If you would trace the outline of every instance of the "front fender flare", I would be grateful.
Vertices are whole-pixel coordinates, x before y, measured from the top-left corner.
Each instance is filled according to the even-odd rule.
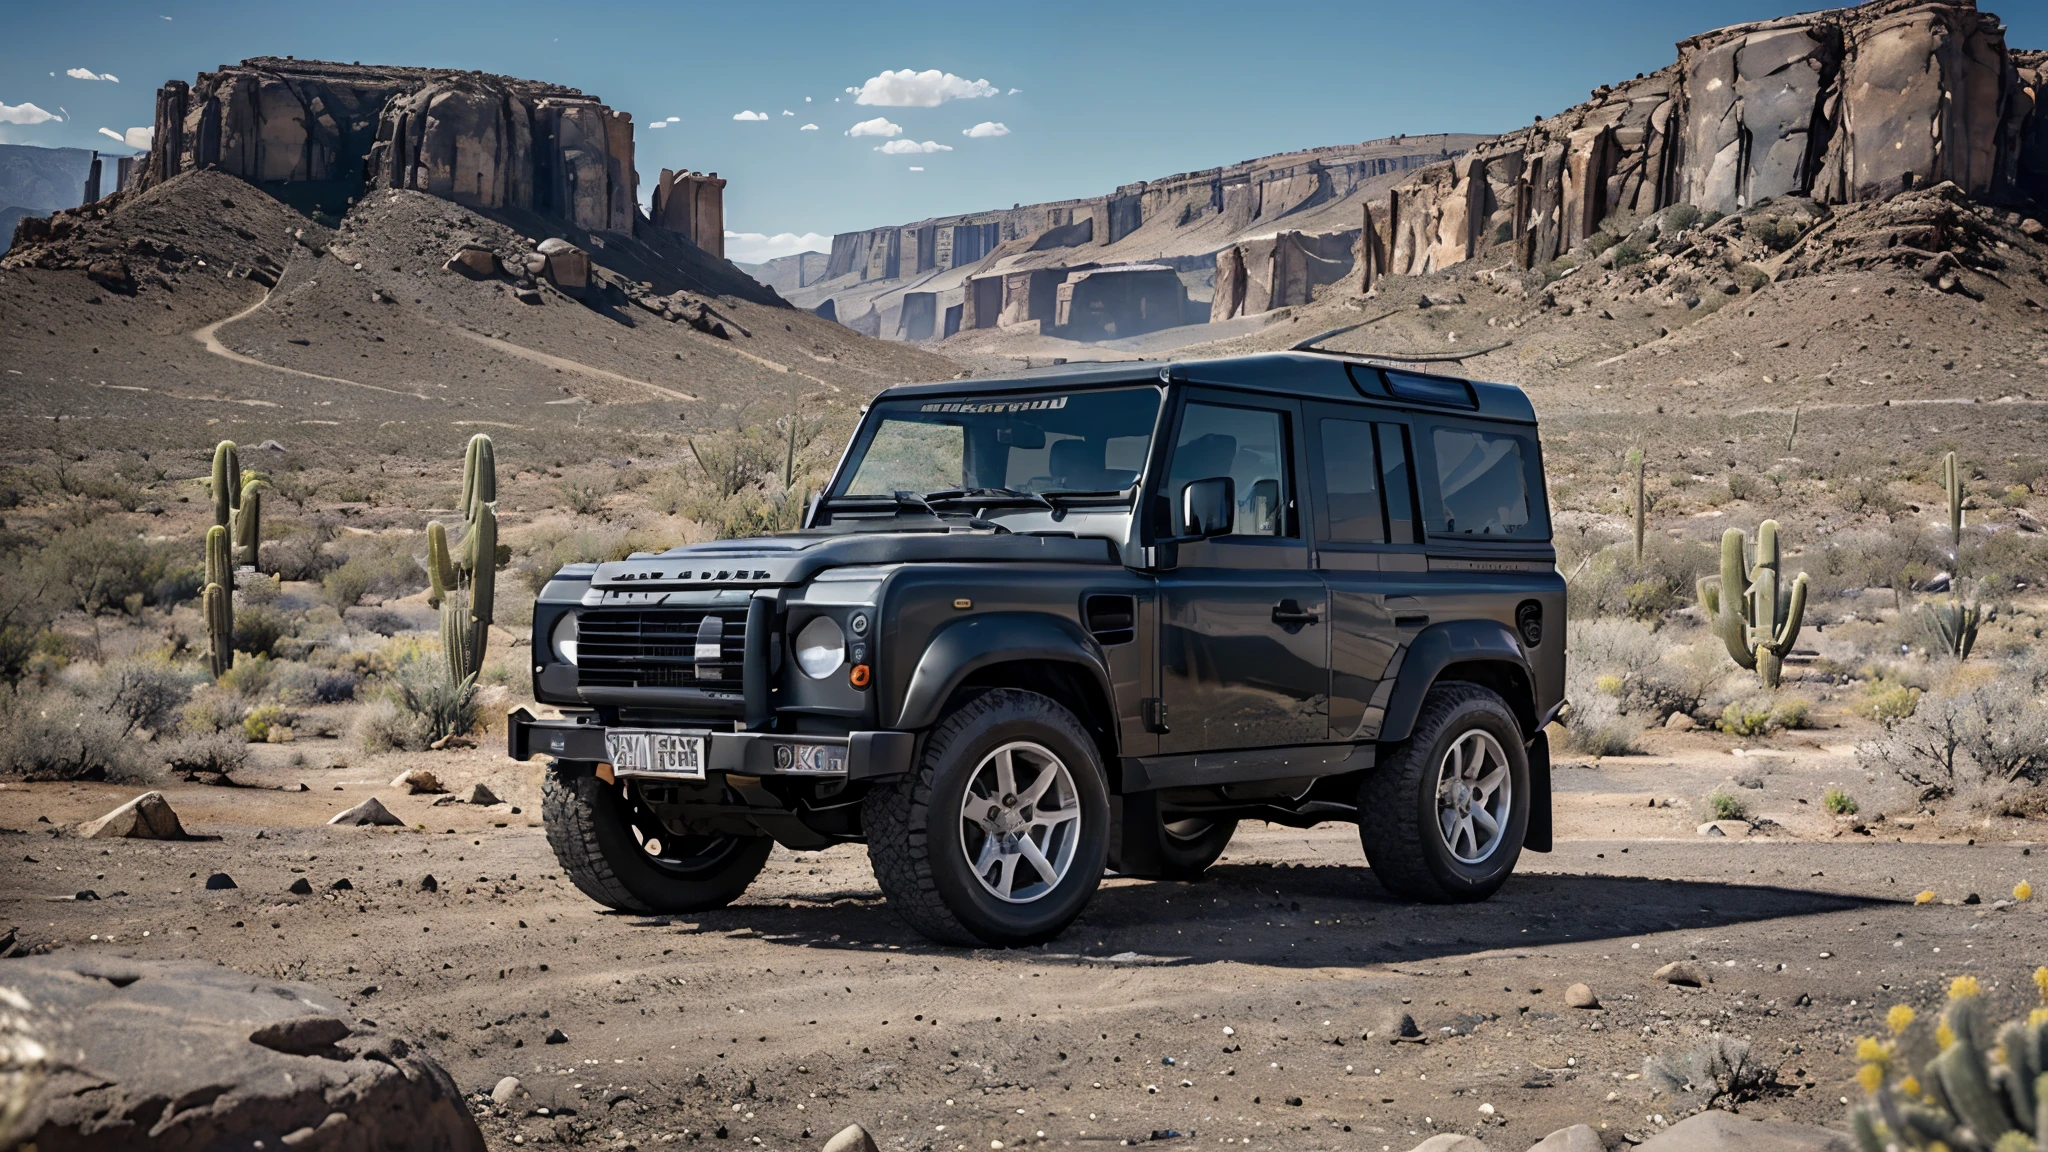
[[[974,672],[994,664],[1021,661],[1054,661],[1083,667],[1102,691],[1105,700],[1113,700],[1107,664],[1096,641],[1071,621],[1044,613],[998,612],[957,619],[938,630],[924,650],[910,678],[892,727],[901,730],[923,729],[937,723],[942,708],[955,689]]]
[[[1416,635],[1403,652],[1397,668],[1388,670],[1397,680],[1378,739],[1385,743],[1407,739],[1427,692],[1448,666],[1467,663],[1505,663],[1519,672],[1525,683],[1533,686],[1536,680],[1518,640],[1506,625],[1490,620],[1457,620],[1429,626]]]

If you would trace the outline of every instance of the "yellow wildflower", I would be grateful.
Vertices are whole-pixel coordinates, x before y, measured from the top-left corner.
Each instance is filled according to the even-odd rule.
[[[1912,1024],[1916,1017],[1914,1009],[1907,1005],[1901,1004],[1892,1007],[1887,1014],[1887,1024],[1891,1032],[1896,1035],[1902,1033]]]
[[[1856,1078],[1866,1092],[1876,1094],[1883,1084],[1884,1074],[1883,1066],[1877,1063],[1866,1063],[1860,1067]]]
[[[1921,1093],[1921,1085],[1916,1076],[1908,1075],[1900,1081],[1899,1087],[1901,1091],[1910,1097],[1918,1097]]]
[[[1885,1045],[1872,1036],[1859,1039],[1856,1050],[1856,1059],[1863,1062],[1872,1063],[1882,1062],[1888,1059],[1890,1054]]]
[[[2033,893],[2032,887],[2029,881],[2023,879],[2017,883],[2012,891],[2013,898],[2017,901],[2029,901]]]
[[[2033,978],[2044,1000],[2048,1002],[2048,965],[2036,969]]]
[[[1923,890],[1914,897],[1914,904],[1921,905],[1929,904],[1935,901],[1936,897],[1936,893],[1931,890]]]
[[[1981,990],[1980,983],[1976,977],[1968,975],[1961,975],[1953,979],[1949,988],[1948,995],[1951,1000],[1958,1000],[1978,995]]]
[[[2037,1027],[2048,1022],[2048,1005],[2032,1009],[2028,1018],[2029,1027]]]
[[[1948,1023],[1944,1020],[1936,1028],[1936,1039],[1939,1048],[1945,1051],[1955,1043],[1955,1035]]]

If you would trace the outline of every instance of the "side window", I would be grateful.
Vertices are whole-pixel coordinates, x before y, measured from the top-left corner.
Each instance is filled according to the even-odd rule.
[[[1536,459],[1533,443],[1518,434],[1439,424],[1431,429],[1430,448],[1435,458],[1436,489],[1425,519],[1432,536],[1542,539],[1548,531],[1539,514],[1534,516],[1530,490],[1531,463]]]
[[[1388,521],[1387,542],[1398,544],[1419,543],[1414,508],[1414,498],[1405,425],[1389,423],[1375,424],[1376,436],[1379,448],[1379,463]]]
[[[1226,476],[1232,478],[1237,506],[1231,536],[1291,536],[1287,511],[1292,498],[1288,481],[1285,423],[1281,412],[1191,402],[1185,409],[1162,494],[1169,500],[1168,518],[1174,535],[1184,535],[1182,492],[1191,481]]]
[[[1321,491],[1317,495],[1326,523],[1326,540],[1332,543],[1382,543],[1386,539],[1381,500],[1381,485],[1371,422],[1323,417],[1318,423]]]

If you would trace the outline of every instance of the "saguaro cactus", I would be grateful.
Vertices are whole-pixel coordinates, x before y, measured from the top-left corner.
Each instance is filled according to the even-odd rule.
[[[1947,495],[1952,548],[1958,565],[1960,561],[1961,532],[1963,525],[1963,503],[1964,493],[1956,452],[1950,451],[1945,456],[1943,465],[1944,487]]]
[[[487,435],[476,434],[467,445],[461,503],[465,528],[457,553],[449,547],[446,527],[437,521],[428,525],[428,572],[430,579],[430,603],[441,612],[441,642],[452,682],[459,683],[480,673],[493,614],[497,544],[495,505],[495,458],[493,444]]]
[[[233,594],[234,572],[227,527],[216,524],[208,529],[206,537],[206,583],[202,593],[202,610],[207,633],[209,670],[217,679],[233,666],[234,650]]]
[[[1757,672],[1765,686],[1775,688],[1780,682],[1783,660],[1793,647],[1801,627],[1809,577],[1801,571],[1788,588],[1781,579],[1777,521],[1765,520],[1758,528],[1755,566],[1745,571],[1745,535],[1740,529],[1730,528],[1723,535],[1720,576],[1702,578],[1698,584],[1699,599],[1712,627],[1738,665]]]
[[[237,448],[233,442],[224,440],[217,445],[213,461],[211,485],[216,525],[226,529],[234,546],[235,561],[255,568],[259,559],[261,511],[261,480],[253,475],[245,476],[240,467]]]
[[[1644,559],[1646,510],[1645,455],[1640,448],[1631,448],[1627,455],[1627,462],[1633,473],[1635,487],[1633,517],[1634,560],[1639,566]]]

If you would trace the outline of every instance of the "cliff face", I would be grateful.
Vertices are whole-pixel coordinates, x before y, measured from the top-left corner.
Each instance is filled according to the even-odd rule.
[[[478,208],[527,210],[586,230],[632,232],[638,212],[631,118],[572,88],[475,72],[352,65],[262,57],[200,75],[192,86],[175,80],[158,91],[154,142],[140,184],[146,188],[192,168],[217,168],[292,202],[338,211],[368,189],[415,189]]]
[[[2008,52],[2001,23],[1969,0],[1876,0],[1870,4],[1718,29],[1679,43],[1677,62],[1651,75],[1594,91],[1591,101],[1424,170],[1366,211],[1365,284],[1380,274],[1427,273],[1508,245],[1523,268],[1548,262],[1592,234],[1610,213],[1644,214],[1678,202],[1730,214],[1771,198],[1800,195],[1828,205],[1870,201],[1950,181],[1972,198],[2002,203],[2048,200],[2048,120],[2035,109],[2043,78],[2043,54]]]

